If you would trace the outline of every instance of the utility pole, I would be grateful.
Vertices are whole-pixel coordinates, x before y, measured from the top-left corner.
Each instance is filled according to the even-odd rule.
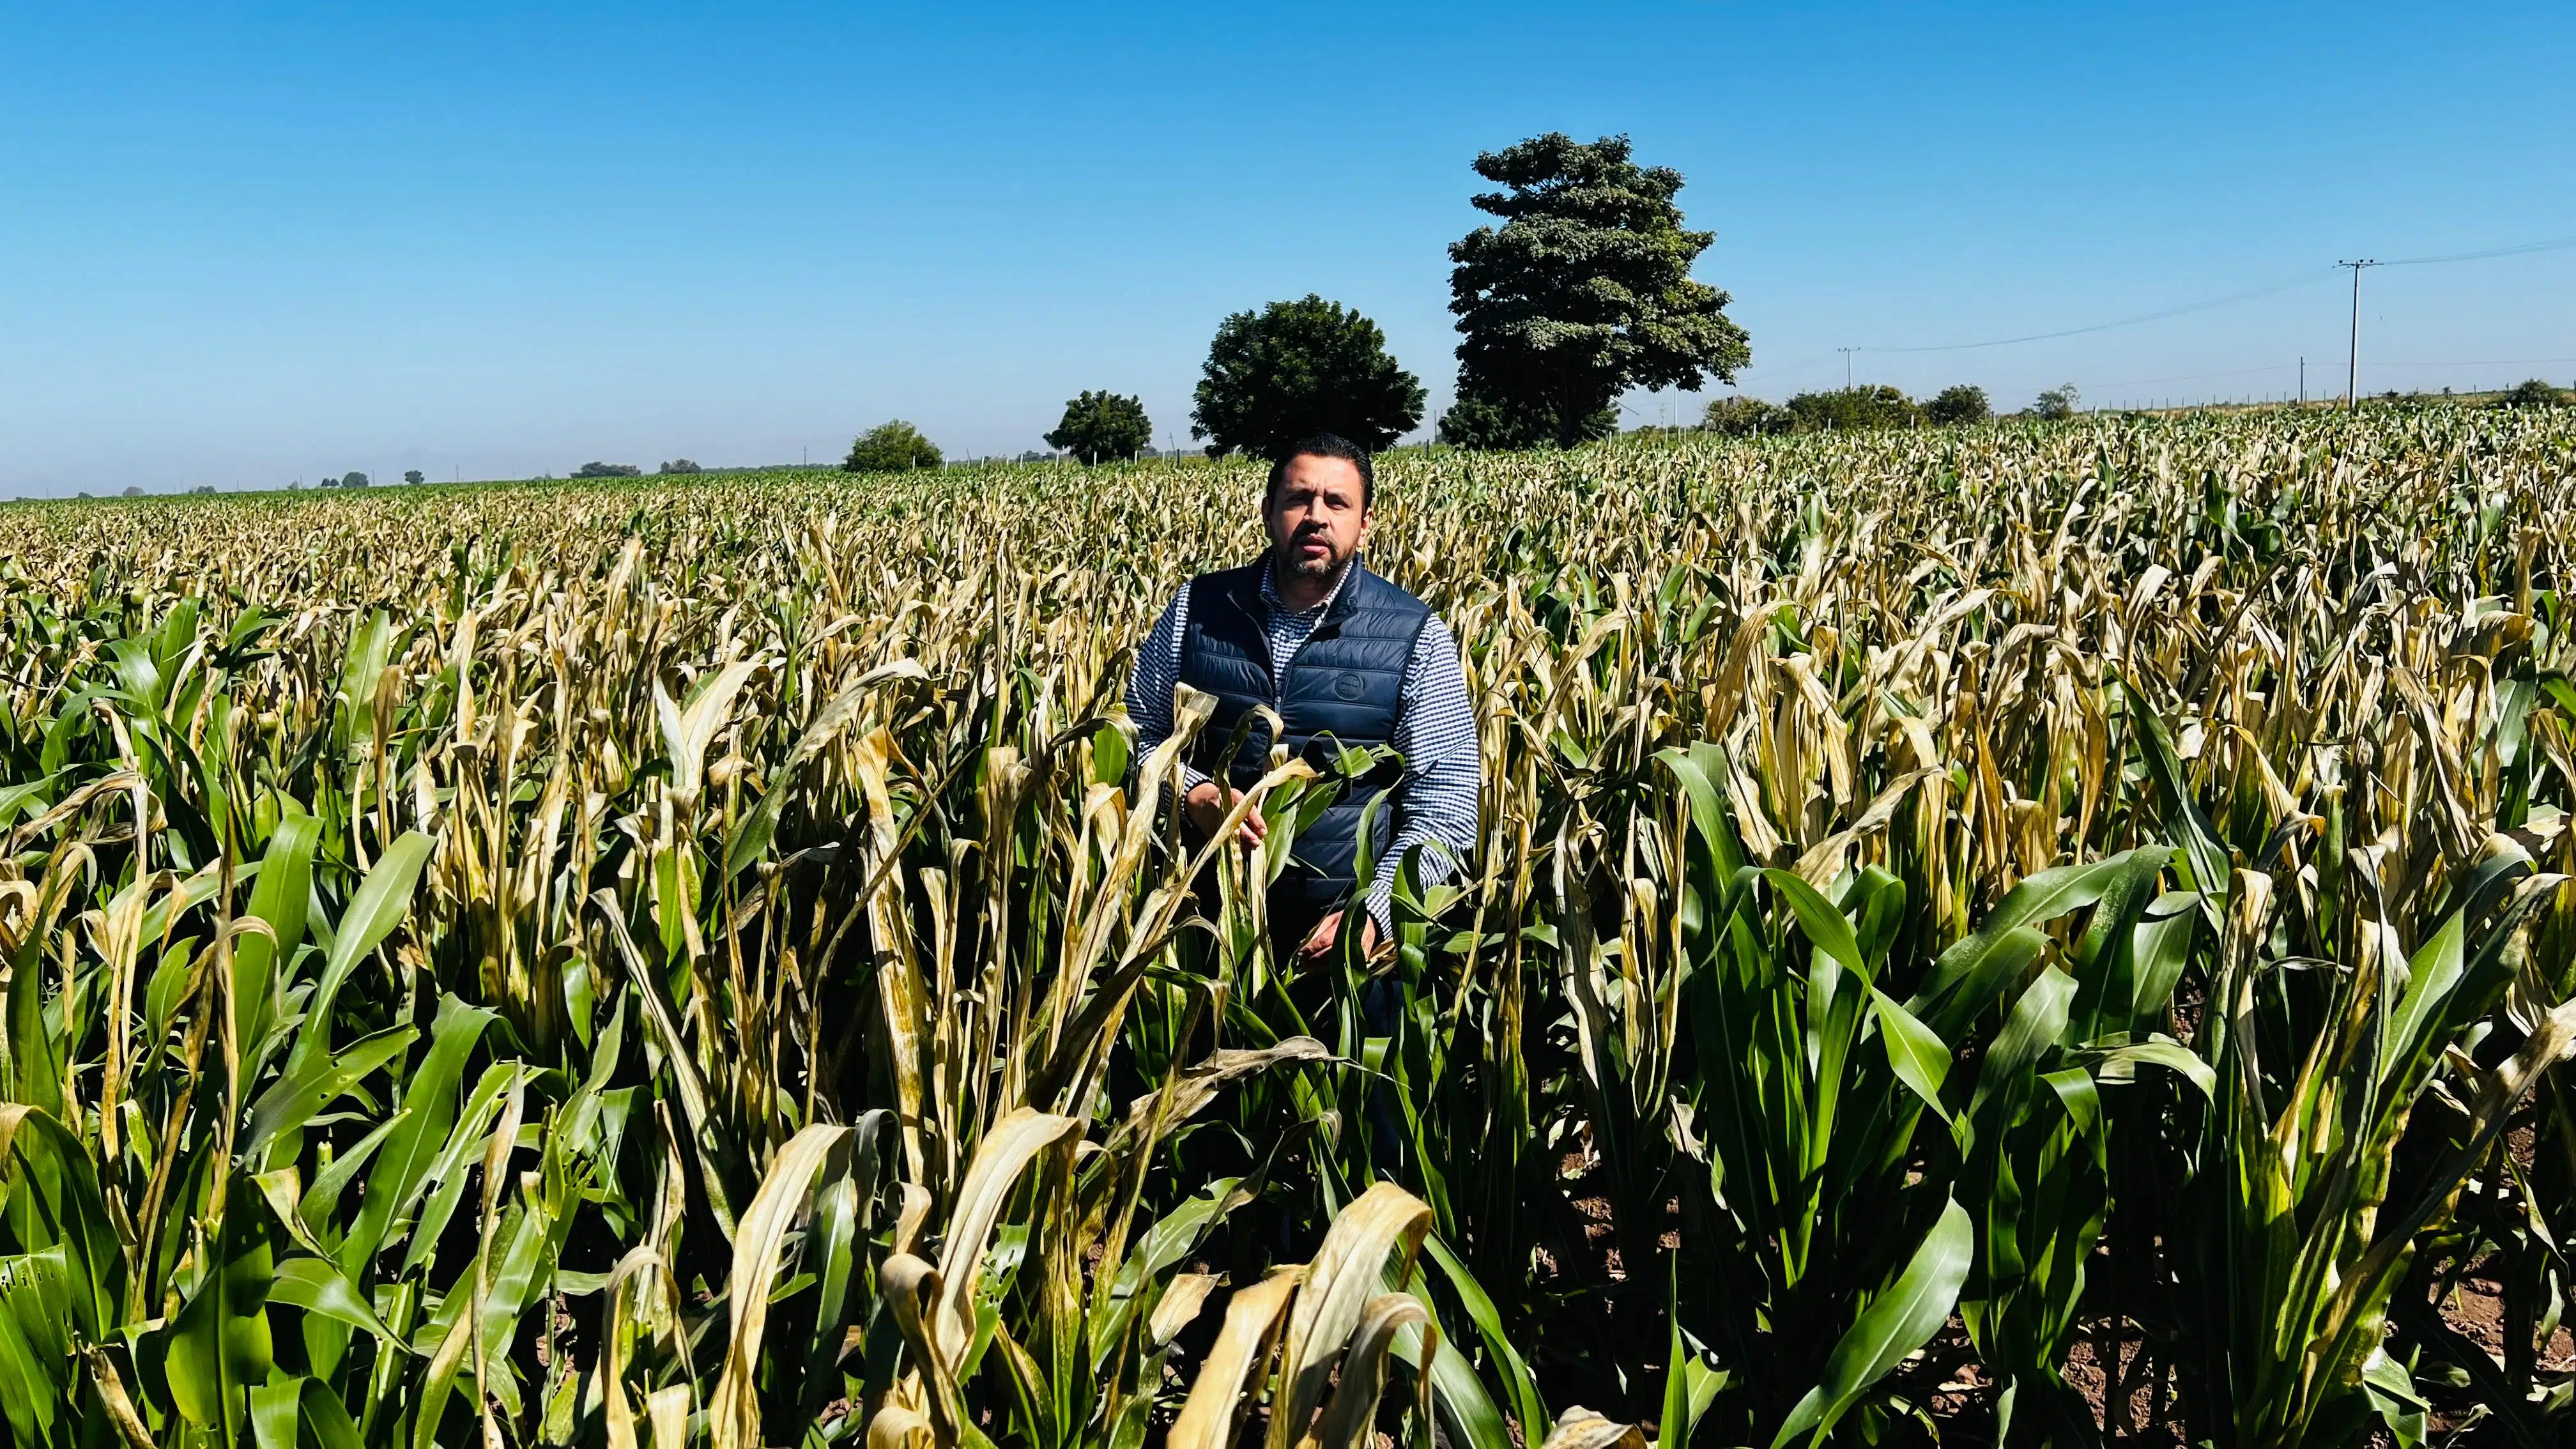
[[[2304,355],[2298,359],[2298,369],[2299,387],[2298,396],[2300,404],[2304,406],[2305,399],[2304,376]]]
[[[2339,260],[2336,265],[2351,269],[2353,277],[2350,345],[2348,372],[2347,411],[2353,410],[2357,405],[2357,344],[2358,322],[2358,290],[2362,269],[2379,264],[2375,259],[2362,258],[2354,260]]]
[[[1846,357],[1846,392],[1853,389],[1852,363],[1852,355],[1861,349],[1854,347],[1842,347],[1835,349]]]

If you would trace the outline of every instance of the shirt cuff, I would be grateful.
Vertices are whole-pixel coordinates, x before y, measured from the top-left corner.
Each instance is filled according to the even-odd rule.
[[[1380,943],[1392,942],[1394,938],[1391,909],[1392,881],[1382,881],[1372,887],[1365,899],[1364,905],[1370,919],[1375,923]]]

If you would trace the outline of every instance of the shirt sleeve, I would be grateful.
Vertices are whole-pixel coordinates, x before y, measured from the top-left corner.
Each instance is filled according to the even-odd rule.
[[[1394,801],[1397,829],[1387,849],[1380,855],[1365,903],[1383,938],[1392,934],[1392,895],[1396,871],[1411,848],[1423,844],[1422,881],[1425,885],[1447,880],[1464,869],[1478,841],[1481,785],[1481,757],[1476,720],[1456,642],[1447,625],[1435,615],[1426,622],[1408,667],[1398,724],[1391,744],[1404,760],[1404,775]]]
[[[1135,756],[1139,762],[1171,734],[1173,726],[1173,701],[1178,679],[1181,643],[1186,631],[1190,593],[1186,586],[1174,596],[1136,655],[1126,694],[1127,712],[1137,731]],[[1183,793],[1210,777],[1184,761],[1181,766]]]

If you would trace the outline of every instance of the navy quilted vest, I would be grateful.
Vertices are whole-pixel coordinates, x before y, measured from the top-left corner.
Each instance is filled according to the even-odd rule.
[[[1224,756],[1239,722],[1257,705],[1268,705],[1281,717],[1286,751],[1329,770],[1333,741],[1348,747],[1391,743],[1402,709],[1402,691],[1416,641],[1431,612],[1425,603],[1353,562],[1349,576],[1313,633],[1288,661],[1283,679],[1273,680],[1260,585],[1267,556],[1259,563],[1198,577],[1191,583],[1187,627],[1180,651],[1179,679],[1217,698],[1214,716],[1195,742],[1191,763],[1212,774],[1226,772],[1238,787],[1250,787],[1265,772],[1271,746],[1266,725],[1255,715],[1230,769]],[[1400,766],[1390,764],[1351,786],[1296,842],[1295,862],[1279,882],[1319,905],[1336,902],[1353,891],[1358,821],[1368,801],[1401,779]],[[1382,807],[1372,832],[1381,849],[1393,833],[1393,814]]]

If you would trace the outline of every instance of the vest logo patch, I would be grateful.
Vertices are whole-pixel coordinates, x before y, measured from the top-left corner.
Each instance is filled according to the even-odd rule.
[[[1336,697],[1346,702],[1357,701],[1366,692],[1366,683],[1358,673],[1344,672],[1337,675],[1333,683],[1333,691]]]

